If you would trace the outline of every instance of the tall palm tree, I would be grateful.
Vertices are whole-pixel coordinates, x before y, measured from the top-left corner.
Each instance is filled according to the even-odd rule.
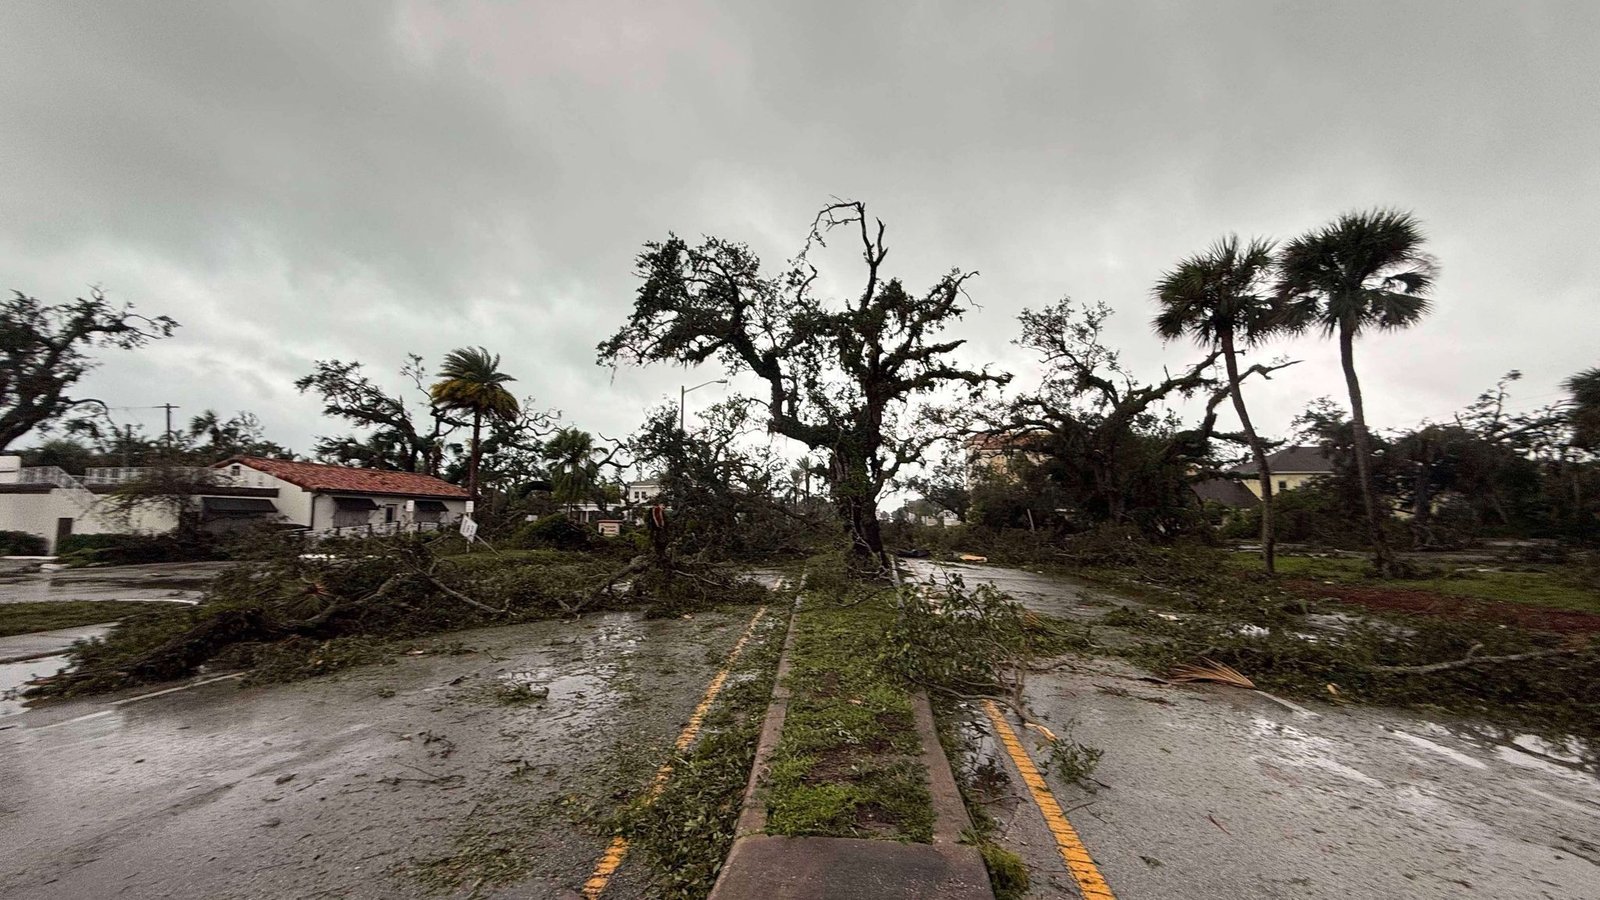
[[[545,451],[555,477],[557,501],[568,504],[573,504],[590,493],[597,473],[594,461],[596,450],[592,435],[577,428],[563,428],[556,432],[546,444]]]
[[[472,413],[472,436],[468,472],[468,492],[475,500],[478,496],[478,477],[481,454],[481,427],[485,418],[508,420],[519,415],[518,400],[503,386],[515,379],[499,370],[500,358],[479,347],[457,349],[445,356],[439,374],[440,380],[430,387],[430,396],[434,404],[441,409]]]
[[[1600,450],[1600,366],[1575,374],[1562,383],[1570,395],[1569,420],[1573,428],[1573,444],[1582,449]]]
[[[1278,294],[1285,307],[1283,323],[1293,331],[1317,327],[1327,336],[1337,336],[1350,399],[1356,464],[1376,567],[1383,576],[1395,574],[1398,565],[1382,531],[1387,511],[1380,511],[1371,477],[1371,444],[1354,357],[1354,340],[1369,329],[1392,330],[1410,327],[1430,310],[1428,295],[1438,274],[1434,259],[1422,249],[1424,240],[1419,221],[1410,213],[1386,208],[1343,214],[1333,222],[1287,243],[1280,252]]]
[[[1230,235],[1214,243],[1207,251],[1183,260],[1157,283],[1153,293],[1161,308],[1151,325],[1165,340],[1189,336],[1200,346],[1221,350],[1229,379],[1229,393],[1258,469],[1262,504],[1262,552],[1266,573],[1275,574],[1275,536],[1272,509],[1272,479],[1264,445],[1254,428],[1241,391],[1237,344],[1255,345],[1278,329],[1278,308],[1268,282],[1274,266],[1272,242],[1258,237],[1243,245],[1237,235]]]

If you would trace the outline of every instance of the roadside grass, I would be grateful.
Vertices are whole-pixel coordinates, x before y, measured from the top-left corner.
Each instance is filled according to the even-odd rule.
[[[43,601],[0,604],[0,637],[86,625],[114,622],[128,615],[148,612],[155,608],[170,605],[158,603],[121,601]]]
[[[894,623],[893,591],[866,585],[849,585],[811,579],[797,620],[795,642],[790,654],[788,680],[791,696],[781,740],[775,751],[765,796],[770,834],[869,837],[921,842],[931,841],[934,817],[907,687],[882,661],[888,650],[886,638]]]
[[[1279,556],[1277,566],[1280,576],[1355,585],[1385,586],[1401,590],[1427,591],[1447,596],[1481,600],[1530,604],[1555,608],[1600,613],[1600,592],[1585,587],[1559,568],[1543,567],[1521,567],[1515,570],[1479,571],[1468,565],[1441,571],[1420,578],[1379,580],[1368,576],[1369,563],[1361,558]],[[1260,559],[1253,554],[1233,553],[1227,557],[1228,568],[1243,573],[1260,572]]]
[[[1096,627],[1103,637],[1120,630],[1132,640],[1102,642],[1107,652],[1124,657],[1158,674],[1179,665],[1214,660],[1237,669],[1262,689],[1287,696],[1338,703],[1351,702],[1437,710],[1503,727],[1556,735],[1575,734],[1600,747],[1600,717],[1595,717],[1595,698],[1600,696],[1600,646],[1579,636],[1567,637],[1477,618],[1355,611],[1346,606],[1314,603],[1257,587],[1223,602],[1178,592],[1143,595],[1156,609],[1121,608],[1110,613]],[[1314,617],[1326,612],[1339,612],[1337,621]]]

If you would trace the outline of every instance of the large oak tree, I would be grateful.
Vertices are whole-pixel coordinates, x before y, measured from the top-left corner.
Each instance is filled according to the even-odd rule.
[[[977,389],[1008,377],[958,366],[951,356],[965,341],[944,338],[941,331],[967,311],[965,284],[976,273],[953,269],[922,294],[915,294],[885,272],[884,223],[870,218],[863,202],[841,200],[820,210],[802,252],[782,272],[763,272],[759,259],[743,244],[712,237],[694,246],[676,235],[648,244],[636,263],[642,281],[629,322],[597,348],[602,364],[672,362],[691,366],[715,359],[731,374],[753,374],[765,384],[763,403],[769,429],[819,452],[825,457],[828,487],[857,559],[886,565],[878,519],[878,497],[905,464],[919,459],[931,440],[909,429],[905,410],[912,399],[953,385]],[[807,257],[834,229],[847,228],[860,242],[864,267],[859,293],[833,302],[818,296],[818,273]]]

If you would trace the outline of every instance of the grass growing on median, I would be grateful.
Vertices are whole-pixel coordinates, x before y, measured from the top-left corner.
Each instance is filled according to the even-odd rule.
[[[44,601],[0,604],[0,637],[93,624],[113,622],[130,614],[148,612],[157,607],[170,607],[170,604],[120,601]]]
[[[828,592],[812,589],[798,615],[795,643],[789,659],[791,697],[781,740],[774,754],[767,790],[768,831],[774,834],[869,837],[931,842],[934,816],[912,712],[909,690],[882,661],[887,652],[886,637],[894,623],[893,592],[864,586],[842,593],[830,582]]]

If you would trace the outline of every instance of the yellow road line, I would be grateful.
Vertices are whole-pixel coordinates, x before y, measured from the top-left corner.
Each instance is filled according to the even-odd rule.
[[[1013,761],[1055,840],[1062,858],[1086,900],[1116,900],[1077,833],[1068,820],[1009,723],[995,702],[986,700],[983,705],[1000,741]]]
[[[732,647],[722,668],[714,675],[686,725],[675,742],[675,750],[682,753],[694,742],[709,710],[725,684],[731,670],[753,634],[757,624],[768,611],[764,605],[755,614],[740,637]],[[622,864],[629,850],[629,843],[623,836],[613,838],[584,885],[581,895],[588,900],[593,900],[601,895],[612,876]],[[673,765],[670,759],[658,769],[644,800],[645,805],[651,804],[662,792],[673,770]]]

